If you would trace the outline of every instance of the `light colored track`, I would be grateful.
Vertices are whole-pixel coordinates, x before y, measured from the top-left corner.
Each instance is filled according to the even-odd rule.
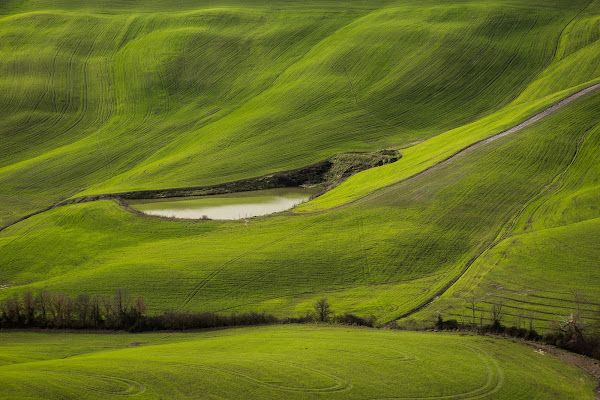
[[[306,215],[322,213],[343,208],[363,200],[379,197],[388,188],[401,184],[430,172],[436,169],[447,165],[474,149],[494,141],[502,137],[518,132],[531,125],[553,114],[565,106],[584,96],[600,90],[600,83],[598,83],[587,87],[561,100],[517,125],[513,127],[493,135],[489,137],[475,142],[465,147],[441,161],[410,176],[385,186],[364,196],[341,205],[323,210],[300,214]]]

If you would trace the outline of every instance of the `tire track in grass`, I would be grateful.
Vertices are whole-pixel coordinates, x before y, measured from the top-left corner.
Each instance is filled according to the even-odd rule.
[[[307,393],[327,393],[348,391],[353,388],[352,382],[338,375],[318,369],[302,366],[293,362],[274,360],[260,360],[271,365],[277,364],[324,377],[332,381],[331,385],[323,387],[300,387],[274,383],[258,379],[248,374],[235,371],[223,367],[175,362],[160,363],[160,365],[189,368],[214,372],[227,375],[245,380],[252,384],[279,391]],[[480,361],[485,372],[485,382],[478,387],[462,393],[442,396],[431,396],[393,397],[377,398],[377,400],[438,400],[462,400],[483,398],[491,395],[502,389],[504,382],[503,372],[496,360],[483,350],[476,346],[455,343],[458,347],[462,347],[473,353],[474,357]],[[341,351],[342,354],[392,362],[419,362],[419,358],[415,355],[390,348],[381,347],[385,350],[399,355],[379,357],[370,353],[364,354],[347,351]]]
[[[517,295],[525,292],[526,297],[546,300],[559,302],[557,303],[573,302],[573,292],[567,292],[553,291],[542,288],[532,288],[531,286],[527,286],[511,281],[505,280],[503,284],[509,283],[517,288],[508,288],[492,282],[491,286],[500,291],[506,292]],[[584,298],[579,300],[578,303],[582,305],[589,305],[597,307],[600,307],[600,302],[594,302],[589,299]],[[552,297],[549,295],[542,295],[537,293],[545,293],[558,296],[563,294],[563,297]],[[536,293],[529,293],[528,290],[535,290]],[[564,295],[569,296],[569,298],[565,298]]]
[[[367,199],[374,199],[382,195],[385,190],[391,187],[401,184],[449,164],[468,152],[474,149],[491,142],[497,139],[519,131],[547,117],[556,112],[560,109],[578,99],[594,92],[600,90],[600,82],[587,87],[561,100],[544,110],[538,113],[521,123],[511,128],[486,138],[482,139],[467,146],[450,156],[433,165],[422,170],[410,176],[385,186],[360,198],[351,201],[338,206],[318,211],[302,213],[297,215],[314,215],[326,213],[333,210],[342,209]],[[6,228],[30,217],[53,208],[59,205],[59,202],[55,205],[28,215],[10,224],[0,228],[0,232]]]
[[[286,234],[279,237],[262,245],[247,251],[227,261],[219,267],[214,270],[205,278],[198,283],[178,308],[178,310],[183,310],[200,291],[203,288],[212,280],[231,265],[253,253],[263,250],[287,238],[295,237],[314,226],[324,218],[321,218],[309,223],[301,229],[296,230],[294,234]],[[227,293],[220,297],[224,297],[229,293]]]
[[[536,194],[529,199],[513,217],[503,232],[501,228],[501,234],[493,241],[491,245],[482,252],[478,257],[491,250],[497,245],[509,236],[512,231],[523,214],[531,204],[543,197],[546,193],[560,183],[565,175],[571,168],[579,156],[580,150],[591,131],[595,129],[597,125],[595,125],[584,132],[578,143],[574,153],[566,167],[561,171],[546,185]],[[521,307],[511,307],[526,311],[542,312],[540,313],[551,315],[552,313],[543,312]],[[535,305],[536,303],[521,301],[513,299],[515,302],[528,303]],[[563,306],[547,306],[549,307],[568,308]],[[465,274],[468,267],[467,267],[461,276]],[[535,211],[544,203],[541,203],[535,210]],[[537,303],[541,307],[545,305]],[[500,298],[502,296],[495,296]]]
[[[72,376],[80,376],[89,379],[89,378],[96,379],[106,384],[117,383],[124,385],[123,390],[113,390],[96,387],[90,385],[89,382],[83,383],[79,383],[78,387],[105,395],[123,395],[127,396],[138,395],[144,392],[146,388],[144,384],[135,380],[88,372],[74,371],[40,370],[46,374],[58,374]]]
[[[459,346],[464,347],[472,351],[482,362],[487,373],[487,378],[485,383],[479,387],[470,391],[451,395],[431,396],[426,397],[422,396],[396,397],[388,397],[372,399],[373,400],[459,400],[478,399],[490,396],[500,390],[504,383],[504,376],[502,370],[494,358],[492,358],[489,354],[478,347],[470,345],[459,344]]]
[[[313,215],[326,213],[331,211],[345,208],[368,199],[375,199],[383,195],[386,190],[426,174],[451,163],[467,153],[484,145],[494,141],[502,137],[518,132],[531,125],[544,119],[553,114],[562,108],[582,97],[600,90],[600,83],[596,83],[578,91],[557,102],[524,121],[510,128],[470,144],[442,160],[412,175],[397,181],[381,187],[361,197],[337,206],[321,210],[309,212],[305,212],[297,215]]]
[[[352,384],[347,380],[343,378],[317,369],[301,366],[295,363],[290,362],[261,360],[274,364],[279,364],[283,365],[314,374],[319,375],[333,381],[333,384],[329,386],[318,388],[286,386],[264,381],[243,373],[234,371],[221,367],[185,363],[171,362],[161,363],[161,365],[179,366],[189,368],[198,369],[220,373],[243,379],[253,384],[275,390],[290,392],[315,393],[325,393],[346,391],[352,389]]]
[[[497,139],[519,131],[549,116],[565,106],[582,97],[592,93],[600,89],[600,83],[598,83],[587,87],[565,98],[521,123],[511,128],[486,138],[473,143],[469,145],[443,160],[419,172],[401,180],[385,186],[378,190],[367,195],[344,204],[325,210],[317,211],[309,213],[304,213],[301,215],[322,214],[333,210],[345,208],[366,199],[374,199],[382,195],[385,189],[398,185],[430,172],[435,169],[442,167],[449,164],[469,151],[491,142]],[[11,223],[0,228],[0,233],[9,227],[38,214],[42,213],[58,206],[60,202],[51,206],[33,213],[31,213]],[[25,188],[31,187],[31,184]],[[410,315],[417,311],[409,313]],[[404,318],[405,316],[399,317]]]
[[[554,188],[557,188],[554,194],[558,193],[564,189],[563,180],[565,175],[569,172],[579,155],[579,151],[588,137],[591,131],[597,128],[598,124],[588,129],[583,136],[578,144],[575,156],[571,160],[568,166],[564,170],[563,172],[556,176],[554,180],[541,191],[537,196],[531,199],[521,211],[519,218],[525,211],[528,206],[538,200],[542,199],[542,196]],[[528,227],[533,223],[533,218],[541,207],[547,203],[551,198],[546,198],[541,201],[531,212],[525,226]],[[515,219],[509,230],[513,229],[517,223],[517,219]]]

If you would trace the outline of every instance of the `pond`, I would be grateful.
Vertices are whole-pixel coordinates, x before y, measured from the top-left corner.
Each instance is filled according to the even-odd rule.
[[[161,199],[155,199],[133,200],[128,203],[131,207],[147,214],[168,217],[191,219],[198,219],[207,218],[212,219],[233,220],[265,215],[290,209],[299,204],[309,200],[311,196],[319,193],[323,189],[315,188],[303,188],[295,187],[243,192],[215,195],[180,197]]]

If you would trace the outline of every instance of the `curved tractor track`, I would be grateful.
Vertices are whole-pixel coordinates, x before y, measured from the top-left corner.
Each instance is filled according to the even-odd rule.
[[[581,90],[555,103],[551,106],[513,127],[491,136],[473,143],[463,148],[445,159],[406,178],[383,187],[373,192],[362,197],[341,205],[324,210],[306,213],[301,215],[312,214],[319,214],[333,210],[346,207],[367,198],[372,198],[378,196],[385,189],[402,183],[425,174],[435,169],[446,165],[473,149],[486,144],[500,138],[519,131],[549,116],[565,106],[582,97],[600,89],[600,83],[596,83]],[[57,207],[70,204],[67,198],[46,208],[24,216],[13,222],[0,228],[0,233],[10,227],[31,217],[50,210]],[[118,198],[118,194],[107,194],[102,197],[113,198]]]

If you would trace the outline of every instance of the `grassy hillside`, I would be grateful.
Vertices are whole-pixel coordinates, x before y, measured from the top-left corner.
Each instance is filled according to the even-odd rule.
[[[280,399],[342,398],[346,399],[387,398],[469,399],[483,396],[496,399],[594,399],[594,379],[549,354],[540,354],[530,347],[506,341],[447,334],[429,334],[318,326],[282,326],[278,327],[252,328],[189,334],[96,335],[11,333],[2,337],[0,365],[1,398],[110,398],[135,394],[142,398],[215,398]]]
[[[568,167],[554,178],[541,192],[527,203],[509,226],[502,239],[482,256],[448,294],[432,305],[432,309],[423,315],[442,310],[457,316],[472,313],[465,310],[474,297],[479,304],[477,308],[485,310],[490,302],[503,302],[507,309],[508,319],[513,322],[520,320],[523,324],[531,317],[540,322],[549,322],[578,311],[590,324],[596,325],[600,323],[600,294],[598,290],[600,249],[597,242],[600,237],[600,210],[598,206],[600,197],[600,126],[597,121],[585,131]]]
[[[328,296],[335,310],[377,315],[381,323],[401,317],[446,292],[415,319],[428,320],[437,312],[461,316],[469,298],[477,297],[481,309],[501,298],[515,317],[532,309],[540,325],[572,309],[571,291],[584,285],[586,296],[597,298],[598,174],[600,94],[590,94],[524,130],[472,149],[451,163],[406,180],[469,145],[515,125],[561,99],[600,80],[598,65],[600,2],[418,2],[354,3],[342,8],[338,2],[199,4],[185,1],[166,12],[159,2],[137,3],[108,1],[92,4],[63,0],[8,3],[0,20],[0,164],[0,216],[3,225],[69,196],[217,183],[305,165],[341,151],[405,147],[401,161],[357,174],[335,189],[290,213],[243,222],[172,221],[139,217],[108,201],[57,207],[0,231],[1,298],[29,288],[110,294],[119,286],[148,298],[152,312],[170,308],[216,311],[266,310],[282,316],[307,312],[316,298]],[[596,300],[586,300],[586,316],[592,321]]]
[[[29,288],[45,287],[72,292],[110,293],[117,287],[126,287],[133,293],[146,295],[153,310],[178,307],[214,311],[266,310],[281,315],[298,314],[308,310],[316,297],[328,296],[337,310],[376,315],[383,322],[400,316],[426,301],[463,272],[469,261],[490,246],[505,224],[521,215],[523,206],[537,198],[558,177],[569,178],[568,172],[589,168],[589,160],[579,167],[577,154],[597,154],[590,139],[600,105],[600,94],[596,94],[567,107],[538,124],[475,149],[452,163],[411,180],[388,187],[349,206],[325,213],[275,216],[256,219],[247,224],[243,221],[221,222],[168,221],[142,217],[126,212],[117,203],[106,201],[60,207],[33,217],[2,231],[0,243],[6,267],[2,270],[2,281],[16,286],[3,290],[4,295]]]
[[[578,40],[574,48],[560,42],[562,32],[581,12],[589,1],[532,3],[528,1],[496,2],[462,2],[449,5],[436,1],[422,2],[336,2],[179,2],[166,10],[163,2],[72,1],[14,1],[7,4],[0,22],[0,138],[0,187],[3,225],[72,195],[211,184],[307,165],[341,151],[401,147],[469,123],[497,111],[519,96],[558,56],[586,61],[574,50],[587,44],[576,29],[569,30]],[[557,84],[564,90],[577,84],[560,77]]]

